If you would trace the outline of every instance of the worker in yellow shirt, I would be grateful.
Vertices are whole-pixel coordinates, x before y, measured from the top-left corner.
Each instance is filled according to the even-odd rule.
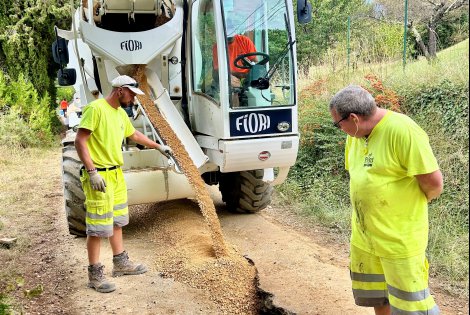
[[[104,267],[100,262],[100,246],[101,238],[108,238],[113,252],[113,276],[144,274],[148,270],[144,265],[131,262],[123,246],[122,227],[128,224],[129,220],[127,200],[127,189],[121,168],[123,162],[122,145],[124,138],[128,138],[141,145],[159,150],[162,154],[167,155],[172,153],[169,147],[152,141],[133,127],[126,112],[123,108],[132,104],[136,94],[144,94],[138,87],[138,83],[131,77],[123,75],[115,78],[112,82],[112,91],[107,97],[93,101],[84,108],[81,120],[75,141],[77,152],[83,164],[81,175],[82,186],[85,194],[87,246],[89,264],[88,268],[89,286],[99,292],[104,293],[115,291],[115,285],[107,281],[103,272]]]
[[[443,189],[443,179],[426,134],[414,121],[405,115],[377,107],[373,96],[360,86],[351,85],[338,92],[330,101],[330,112],[335,126],[347,134],[345,153],[345,166],[350,175],[350,195],[352,206],[350,269],[354,299],[357,305],[373,307],[376,314],[422,314],[433,315],[439,313],[439,309],[429,292],[428,283],[428,263],[425,255],[428,239],[428,202],[440,196]]]

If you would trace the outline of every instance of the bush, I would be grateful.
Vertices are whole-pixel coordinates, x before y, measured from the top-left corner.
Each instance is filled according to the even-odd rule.
[[[21,75],[17,81],[11,80],[0,72],[0,119],[1,123],[0,128],[1,133],[0,138],[4,144],[24,147],[51,145],[54,139],[53,121],[57,119],[54,113],[51,109],[51,101],[47,93],[43,97],[39,97],[37,92],[31,83],[24,79]]]
[[[359,31],[352,30],[352,41],[351,46],[355,54],[354,57],[363,62],[381,62],[399,59],[402,53],[403,33],[403,27],[404,26],[390,23],[383,23],[363,22],[362,29],[358,30]],[[368,31],[364,31],[366,27]]]
[[[299,111],[299,123],[301,143],[296,164],[292,169],[290,173],[290,178],[297,182],[302,189],[307,189],[312,186],[315,179],[326,175],[339,176],[345,176],[344,165],[344,153],[345,136],[337,129],[333,126],[331,117],[328,108],[328,101],[321,96],[323,90],[320,86],[325,82],[318,81],[312,83],[309,87],[305,88],[300,97],[302,101]]]
[[[296,164],[290,171],[288,180],[277,189],[284,204],[293,205],[299,214],[312,218],[318,223],[332,228],[345,238],[349,234],[350,224],[349,219],[350,215],[349,200],[349,186],[348,175],[344,168],[344,155],[345,135],[338,129],[333,126],[330,114],[328,101],[325,97],[325,89],[326,81],[319,80],[314,82],[305,88],[300,95],[301,104],[299,110],[299,127],[301,131],[301,143]]]
[[[403,95],[403,101],[408,112],[427,124],[427,120],[431,119],[433,123],[443,127],[444,131],[452,137],[465,136],[457,132],[468,125],[469,113],[468,100],[469,92],[468,81],[466,84],[460,83],[455,83],[445,79],[433,85],[421,86],[413,90],[405,90],[400,93]],[[468,140],[468,131],[466,135]]]
[[[23,119],[21,119],[19,114],[14,112],[13,110],[8,113],[0,114],[0,142],[5,145],[15,147],[22,147],[22,148],[39,146],[41,143],[39,139],[34,132]]]

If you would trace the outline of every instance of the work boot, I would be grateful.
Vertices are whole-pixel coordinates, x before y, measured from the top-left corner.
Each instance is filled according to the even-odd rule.
[[[88,287],[95,289],[97,292],[104,293],[108,293],[114,291],[116,288],[114,284],[107,281],[104,275],[103,271],[104,267],[105,266],[100,263],[99,263],[92,265],[88,266],[88,274],[89,280]]]
[[[147,272],[147,267],[141,264],[134,263],[130,261],[128,255],[126,251],[123,251],[121,254],[113,256],[113,261],[114,267],[112,272],[112,276],[115,277],[126,275],[136,275],[141,274]]]

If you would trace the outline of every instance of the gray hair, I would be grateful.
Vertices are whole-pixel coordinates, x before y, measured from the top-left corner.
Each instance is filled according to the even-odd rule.
[[[367,91],[363,88],[359,86],[355,85],[350,85],[337,92],[334,96],[330,102],[330,111],[335,110],[340,117],[345,117],[352,113],[363,116],[367,117],[371,116],[377,107],[375,101],[374,97]]]

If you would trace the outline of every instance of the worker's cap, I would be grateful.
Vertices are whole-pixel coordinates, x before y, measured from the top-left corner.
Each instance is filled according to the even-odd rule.
[[[129,89],[136,94],[142,95],[145,93],[137,87],[139,86],[139,85],[137,81],[130,77],[126,75],[121,75],[112,80],[112,87],[118,88],[121,87],[125,87]]]

